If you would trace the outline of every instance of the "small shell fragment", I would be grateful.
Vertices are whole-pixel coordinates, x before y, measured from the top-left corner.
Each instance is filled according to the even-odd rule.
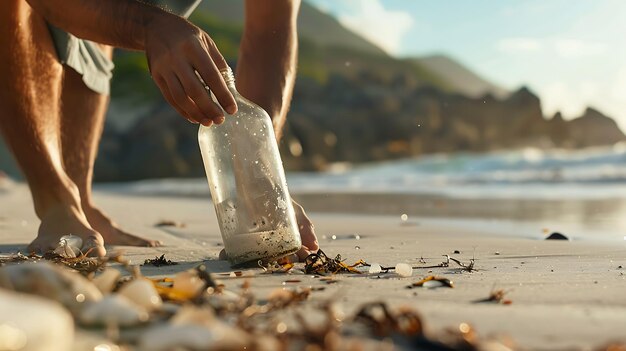
[[[121,274],[118,270],[111,268],[106,268],[102,273],[95,277],[92,281],[97,288],[104,294],[108,294],[108,293],[112,292],[117,283],[118,279],[120,278]]]
[[[83,324],[90,325],[102,325],[131,326],[147,321],[149,316],[145,309],[132,303],[129,299],[124,296],[117,294],[106,296],[101,300],[85,307],[80,315],[80,319]]]
[[[178,291],[182,292],[190,296],[197,296],[204,287],[205,285],[204,281],[199,277],[196,271],[185,271],[177,274],[174,278],[173,284],[173,288]]]
[[[78,257],[81,253],[81,249],[83,242],[80,237],[75,235],[69,234],[70,235],[65,235],[60,238],[56,248],[55,247],[54,253],[66,258],[73,258]]]
[[[63,267],[47,262],[38,262],[36,263],[24,263],[17,265],[8,265],[0,268],[0,288],[4,288],[16,291],[40,296],[57,301],[69,309],[74,312],[82,308],[84,303],[95,301],[102,299],[102,293],[88,280],[84,277]]]
[[[372,274],[378,274],[382,272],[382,268],[381,265],[376,263],[372,263],[369,268],[369,273]]]
[[[398,263],[395,267],[395,271],[399,276],[404,277],[408,277],[412,276],[413,272],[413,268],[408,264],[404,263]]]
[[[150,280],[143,278],[138,278],[126,284],[119,290],[119,294],[124,296],[137,305],[142,307],[149,311],[157,309],[162,305],[162,300],[154,286]]]
[[[427,277],[419,281],[412,284],[412,286],[417,287],[422,287],[430,289],[440,287],[444,287],[454,288],[454,285],[452,281],[446,278],[440,277],[431,276],[427,276]]]

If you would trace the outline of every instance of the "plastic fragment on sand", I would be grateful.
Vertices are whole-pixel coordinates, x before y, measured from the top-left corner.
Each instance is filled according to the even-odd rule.
[[[369,269],[369,273],[372,274],[377,274],[382,272],[382,268],[379,264],[375,263],[374,263],[370,265]]]
[[[412,276],[413,272],[413,268],[409,265],[405,263],[398,263],[395,267],[395,272],[399,275],[403,277],[408,277]]]

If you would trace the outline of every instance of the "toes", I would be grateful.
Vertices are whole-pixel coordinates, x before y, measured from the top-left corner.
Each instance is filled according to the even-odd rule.
[[[219,254],[218,259],[219,260],[228,260],[228,257],[225,251],[225,249],[222,249]]]
[[[104,257],[106,254],[106,249],[104,248],[104,244],[102,238],[98,235],[93,235],[88,237],[87,237],[83,243],[82,252],[88,256],[99,257]]]

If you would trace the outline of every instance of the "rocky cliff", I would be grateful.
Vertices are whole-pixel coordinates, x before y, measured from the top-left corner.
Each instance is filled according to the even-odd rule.
[[[497,99],[489,95],[479,98],[470,98],[462,95],[446,93],[436,89],[414,86],[401,76],[384,79],[368,72],[361,72],[356,79],[333,75],[323,85],[307,79],[298,81],[281,149],[286,168],[293,170],[321,170],[335,162],[363,162],[410,157],[437,152],[471,151],[480,152],[531,146],[545,148],[555,147],[572,148],[612,144],[626,139],[613,120],[590,107],[581,117],[566,122],[559,114],[547,120],[542,114],[539,98],[526,88],[522,88],[503,99]],[[159,177],[179,177],[202,176],[203,170],[196,139],[197,127],[184,122],[164,101],[125,133],[105,133],[96,168],[96,179],[112,181]]]

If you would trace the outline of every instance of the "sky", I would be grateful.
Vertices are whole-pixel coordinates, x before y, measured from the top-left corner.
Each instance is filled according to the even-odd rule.
[[[567,120],[581,115],[587,106],[591,106],[616,119],[626,132],[626,1],[622,0],[470,0],[308,0],[311,4],[334,16],[345,26],[373,42],[393,56],[402,57],[423,56],[438,53],[446,54],[459,61],[483,77],[505,88],[513,90],[525,85],[541,97],[544,114],[549,117],[559,110]]]

